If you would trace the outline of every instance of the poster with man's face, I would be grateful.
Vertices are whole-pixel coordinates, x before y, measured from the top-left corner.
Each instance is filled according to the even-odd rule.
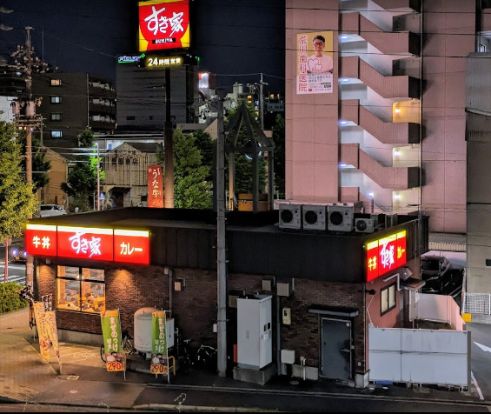
[[[320,32],[302,33],[297,34],[297,94],[308,94],[333,93],[333,72],[334,68],[333,49],[333,31],[318,31]]]

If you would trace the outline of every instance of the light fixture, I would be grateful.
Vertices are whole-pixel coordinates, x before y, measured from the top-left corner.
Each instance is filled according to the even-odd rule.
[[[401,199],[401,195],[398,193],[394,193],[394,198],[395,200],[399,200]]]
[[[398,149],[394,149],[393,151],[393,155],[397,157],[400,156],[400,151]]]
[[[343,34],[342,36],[341,34],[339,38],[342,40],[344,40],[348,39],[348,35]]]
[[[344,126],[347,125],[348,121],[344,120],[339,120],[338,123],[340,126]]]
[[[394,110],[395,113],[399,114],[400,112],[400,108],[397,108],[397,106]]]
[[[369,197],[371,197],[373,200],[374,196],[374,194],[375,193],[372,192],[368,193]]]
[[[348,83],[349,81],[349,79],[347,78],[341,78],[338,80],[342,83]]]

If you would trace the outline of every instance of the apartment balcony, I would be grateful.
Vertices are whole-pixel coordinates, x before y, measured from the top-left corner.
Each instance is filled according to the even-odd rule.
[[[388,167],[384,166],[361,149],[358,144],[341,144],[340,164],[350,165],[364,173],[379,185],[385,189],[400,190],[404,190],[419,186],[420,167]]]
[[[347,34],[354,34],[359,36],[385,54],[394,55],[404,53],[412,55],[419,56],[420,52],[420,43],[419,35],[408,31],[400,32],[385,32],[376,25],[356,11],[351,13],[341,13],[341,19],[340,32]]]
[[[369,64],[357,56],[352,56],[348,57],[342,57],[340,61],[340,78],[355,78],[360,80],[384,98],[420,98],[420,89],[418,80],[409,76],[385,76],[381,74]]]
[[[387,11],[396,10],[396,11],[403,10],[410,12],[420,12],[421,8],[421,0],[371,0],[375,3]]]
[[[372,135],[382,143],[399,146],[403,145],[420,143],[420,125],[415,123],[398,123],[386,122],[381,119],[359,104],[359,100],[343,100],[340,106],[340,119],[353,122]]]

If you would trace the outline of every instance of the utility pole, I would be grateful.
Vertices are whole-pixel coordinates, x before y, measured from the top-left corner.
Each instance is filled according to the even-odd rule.
[[[96,180],[96,186],[97,198],[96,207],[97,211],[100,211],[100,166],[99,149],[99,145],[97,141],[96,144],[95,142],[97,154],[96,155],[97,159]]]
[[[260,97],[259,95],[260,111],[260,120],[261,130],[265,131],[264,130],[264,91],[263,87],[264,85],[268,85],[268,83],[265,83],[263,79],[263,73],[260,73],[260,82],[259,89]]]
[[[216,89],[218,106],[217,129],[216,172],[216,198],[217,220],[217,370],[220,377],[226,377],[227,359],[227,316],[226,312],[227,300],[226,248],[225,215],[225,176],[224,172],[225,144],[223,110],[223,101],[225,97],[225,91],[222,89]]]
[[[164,139],[164,188],[165,208],[174,208],[174,170],[173,147],[173,134],[171,116],[171,101],[170,68],[165,68],[165,114]]]
[[[42,117],[36,114],[36,105],[39,103],[33,99],[32,92],[32,75],[34,63],[40,68],[48,66],[38,59],[34,61],[32,44],[31,39],[31,33],[32,27],[26,25],[26,38],[24,48],[18,46],[16,51],[12,55],[17,61],[17,65],[24,73],[25,77],[26,89],[25,99],[22,105],[25,109],[25,115],[18,113],[15,116],[15,123],[18,128],[26,131],[26,153],[25,157],[26,173],[26,183],[32,186],[33,182],[32,177],[32,133],[35,128],[42,125]],[[33,287],[33,257],[28,254],[26,262],[26,284]],[[28,219],[33,218],[29,214]]]

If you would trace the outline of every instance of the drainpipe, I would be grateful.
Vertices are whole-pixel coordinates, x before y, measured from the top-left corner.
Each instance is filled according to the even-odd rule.
[[[168,303],[168,307],[172,317],[173,297],[173,271],[170,267],[165,267],[164,270],[164,274],[168,276],[168,298],[169,296]]]

